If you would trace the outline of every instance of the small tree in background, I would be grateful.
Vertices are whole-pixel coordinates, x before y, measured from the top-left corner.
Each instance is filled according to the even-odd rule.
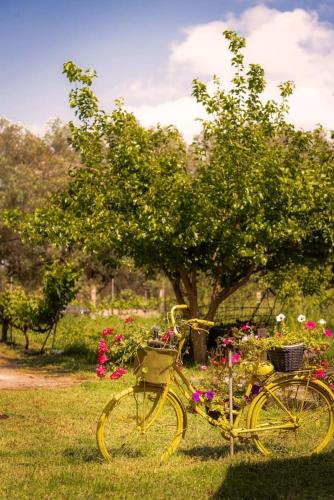
[[[6,342],[8,326],[14,327],[21,331],[25,338],[25,349],[29,349],[29,338],[28,334],[29,330],[46,334],[41,351],[43,351],[50,333],[61,317],[66,306],[74,299],[76,292],[76,285],[78,274],[71,265],[62,263],[55,263],[47,267],[43,275],[43,286],[41,290],[33,293],[27,293],[21,286],[15,286],[12,290],[6,289],[0,296],[0,319],[2,323],[2,340]]]
[[[204,274],[210,283],[210,301],[205,316],[212,319],[221,303],[249,280],[251,276],[288,268],[301,263],[310,269],[332,259],[333,225],[333,145],[321,128],[308,132],[297,130],[285,121],[287,100],[293,89],[291,81],[280,85],[281,102],[265,101],[261,96],[265,87],[264,70],[258,65],[244,66],[243,50],[246,40],[227,30],[224,35],[228,41],[235,73],[229,90],[225,90],[218,78],[214,77],[214,92],[198,80],[193,80],[193,95],[206,109],[208,120],[204,121],[201,135],[188,150],[177,130],[173,127],[144,129],[133,115],[125,110],[121,101],[116,101],[115,109],[109,114],[99,109],[98,101],[91,88],[96,72],[82,70],[69,61],[64,66],[64,72],[74,87],[70,94],[70,104],[81,124],[71,123],[72,145],[81,155],[83,165],[72,170],[70,186],[60,195],[55,197],[51,208],[36,211],[33,218],[25,222],[24,229],[27,235],[52,241],[70,247],[77,246],[89,253],[108,255],[113,263],[124,257],[131,257],[139,268],[162,270],[171,282],[178,303],[188,303],[192,317],[199,315],[198,280]],[[205,362],[206,348],[204,336],[194,335],[193,340],[195,361]]]

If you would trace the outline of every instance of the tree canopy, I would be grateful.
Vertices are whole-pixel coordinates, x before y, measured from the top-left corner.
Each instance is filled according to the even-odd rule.
[[[202,122],[202,132],[188,148],[175,127],[145,129],[118,99],[111,114],[101,110],[92,88],[96,73],[89,70],[84,71],[71,62],[64,63],[64,73],[73,85],[70,95],[70,105],[74,110],[79,122],[70,124],[73,148],[81,154],[82,164],[71,170],[71,179],[67,189],[55,197],[51,209],[39,209],[25,225],[25,234],[71,247],[76,246],[114,264],[123,257],[131,257],[138,267],[163,271],[171,282],[178,302],[188,302],[192,316],[199,314],[197,287],[200,273],[206,275],[210,282],[211,298],[206,313],[207,319],[212,319],[220,303],[249,280],[252,275],[303,264],[308,270],[332,259],[333,231],[333,142],[321,127],[313,131],[298,130],[286,121],[288,98],[294,89],[291,81],[280,84],[280,102],[264,99],[265,80],[263,69],[255,63],[245,67],[243,52],[246,40],[227,30],[224,35],[229,42],[234,77],[226,87],[217,77],[213,78],[213,89],[196,78],[193,82],[193,97],[205,107],[208,118]],[[206,357],[204,340],[194,337],[195,360],[201,361]]]

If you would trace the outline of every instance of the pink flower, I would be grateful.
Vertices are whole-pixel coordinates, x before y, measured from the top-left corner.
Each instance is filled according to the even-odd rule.
[[[324,331],[324,335],[329,338],[331,338],[333,334],[332,334],[331,330],[327,329]]]
[[[168,330],[161,338],[162,341],[164,342],[168,342],[170,339],[174,334],[173,330]]]
[[[117,379],[121,377],[128,372],[127,371],[127,370],[123,368],[118,368],[117,370],[113,372],[110,376],[110,379]]]
[[[223,340],[223,344],[226,346],[231,345],[234,339],[234,337],[231,337],[227,338]]]
[[[98,377],[102,379],[104,377],[107,370],[105,366],[101,365],[99,365],[96,369],[96,373]]]
[[[108,346],[105,340],[100,340],[98,343],[98,350],[99,354],[102,354],[108,351]]]
[[[314,378],[321,379],[325,378],[326,374],[325,370],[321,369],[317,369],[313,374]]]
[[[205,365],[201,365],[200,368],[202,371],[205,371],[209,368]]]
[[[106,328],[102,330],[102,337],[107,337],[108,335],[112,335],[114,333],[114,329],[110,328]]]
[[[247,323],[241,326],[241,330],[244,331],[246,331],[250,329],[251,328],[248,321]]]
[[[131,323],[134,321],[134,318],[130,316],[128,317],[124,320],[125,325],[126,324]]]
[[[233,354],[232,357],[232,363],[234,364],[239,362],[241,358],[241,355],[239,354]]]
[[[105,354],[101,354],[99,355],[97,360],[99,365],[101,365],[107,362],[109,359]]]
[[[117,370],[120,375],[121,376],[127,373],[127,369],[121,368],[121,367],[117,369]]]
[[[314,329],[316,327],[316,323],[312,321],[307,321],[305,324],[305,328],[309,329],[310,330]]]
[[[119,343],[121,342],[124,337],[124,335],[116,335],[114,338],[114,342],[118,344]]]

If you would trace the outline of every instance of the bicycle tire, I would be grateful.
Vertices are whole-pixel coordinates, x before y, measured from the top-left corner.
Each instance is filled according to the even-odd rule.
[[[163,393],[162,387],[146,386],[134,386],[114,396],[104,409],[98,421],[97,430],[97,443],[101,455],[106,461],[110,462],[143,458],[163,461],[175,451],[179,444],[184,431],[184,421],[182,408],[172,393],[168,392],[162,410],[152,418]]]
[[[327,446],[333,434],[334,428],[333,405],[333,399],[323,387],[315,381],[311,381],[299,379],[289,379],[273,385],[270,389],[271,393],[264,391],[259,394],[254,404],[249,420],[249,429],[260,429],[254,440],[255,444],[261,453],[265,455],[292,456],[301,456],[320,452]],[[270,426],[279,425],[292,425],[289,429],[269,429]],[[286,408],[290,412],[291,416],[287,414]],[[282,402],[286,409],[281,408]],[[269,430],[264,430],[267,426]]]

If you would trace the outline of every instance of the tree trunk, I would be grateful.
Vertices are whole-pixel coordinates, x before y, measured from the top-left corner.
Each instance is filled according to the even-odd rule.
[[[9,323],[7,320],[3,320],[2,325],[2,330],[1,341],[5,343],[9,342],[8,341],[8,337]]]
[[[171,275],[165,271],[168,278],[172,284],[176,299],[178,304],[188,303],[189,307],[189,317],[200,317],[198,303],[197,274],[196,270],[188,272],[181,268],[176,277]],[[216,280],[213,286],[209,307],[205,319],[213,321],[220,304],[237,290],[247,283],[253,271],[252,267],[247,274],[233,285],[226,289],[221,289],[221,281],[222,275],[217,276]],[[207,361],[207,334],[193,331],[191,334],[191,339],[193,350],[194,361],[199,364],[205,364]]]
[[[25,350],[29,350],[29,338],[27,332],[28,328],[25,327],[23,330],[23,332],[25,339]]]

